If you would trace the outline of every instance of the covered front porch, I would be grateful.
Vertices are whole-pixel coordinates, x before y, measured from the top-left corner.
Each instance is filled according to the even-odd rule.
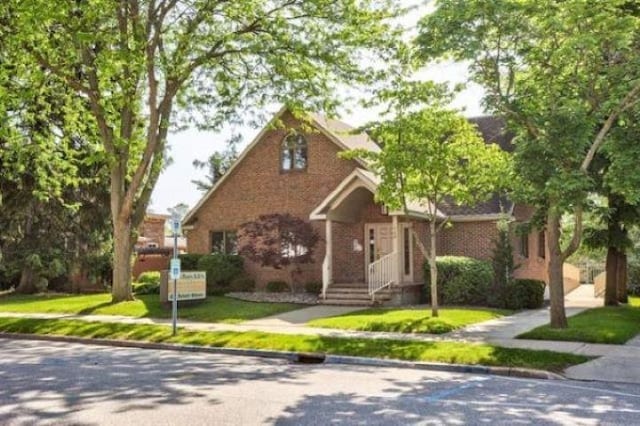
[[[408,216],[403,212],[389,211],[383,206],[375,202],[374,197],[377,187],[377,180],[373,174],[363,169],[357,169],[329,194],[310,216],[311,220],[324,221],[325,231],[325,253],[322,266],[322,298],[328,304],[369,304],[376,303],[397,304],[419,302],[420,287],[423,283],[422,258],[415,246],[411,230],[414,226],[418,232],[425,230],[424,215],[418,211],[410,211]]]

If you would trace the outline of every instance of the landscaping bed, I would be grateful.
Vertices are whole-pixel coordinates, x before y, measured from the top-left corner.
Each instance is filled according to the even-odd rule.
[[[36,295],[12,295],[0,297],[0,312],[43,313],[64,313],[82,315],[119,315],[140,318],[171,318],[171,311],[168,305],[163,305],[160,301],[158,295],[138,295],[135,300],[112,304],[110,294],[72,295],[53,293]],[[179,307],[179,318],[196,321],[209,322],[237,323],[299,309],[302,305],[290,303],[257,303],[225,297],[210,296],[200,304],[187,307]]]
[[[590,309],[568,318],[568,329],[555,329],[547,325],[539,327],[516,337],[520,339],[550,340],[561,341],[575,341],[589,343],[616,344],[623,344],[640,333],[640,297],[629,297],[629,306],[605,307]]]
[[[371,357],[417,361],[529,368],[559,372],[570,366],[582,363],[592,359],[584,356],[546,351],[539,351],[497,347],[492,345],[454,342],[416,342],[384,339],[340,338],[319,336],[295,335],[255,332],[199,332],[180,329],[177,336],[172,336],[170,327],[159,325],[142,325],[83,321],[79,320],[60,320],[21,318],[0,318],[0,332],[110,339],[134,341],[177,343],[213,347],[256,349],[321,353],[341,355]]]
[[[438,318],[431,317],[431,309],[427,305],[413,308],[373,308],[327,318],[323,318],[310,321],[307,325],[317,327],[367,331],[377,331],[411,333],[443,334],[471,324],[498,318],[512,313],[512,311],[496,309],[471,307],[449,308],[440,308]]]
[[[227,297],[252,302],[285,303],[293,303],[298,304],[313,305],[317,304],[319,299],[317,295],[306,293],[300,293],[282,292],[278,293],[256,292],[231,292],[224,295]]]

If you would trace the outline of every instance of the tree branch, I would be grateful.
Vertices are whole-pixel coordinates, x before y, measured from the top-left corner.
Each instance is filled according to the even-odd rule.
[[[582,220],[583,208],[581,205],[574,208],[574,228],[572,238],[570,242],[567,247],[563,250],[561,250],[560,256],[563,263],[571,255],[579,248],[582,236]]]
[[[598,150],[604,142],[605,139],[608,133],[620,114],[635,104],[638,100],[637,98],[640,93],[640,80],[627,94],[625,97],[617,106],[607,119],[598,133],[593,143],[587,153],[581,165],[580,170],[586,173]]]

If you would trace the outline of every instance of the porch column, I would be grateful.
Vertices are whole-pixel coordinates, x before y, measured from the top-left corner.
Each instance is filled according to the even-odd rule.
[[[325,238],[326,242],[325,251],[325,257],[323,263],[322,278],[323,276],[323,297],[325,296],[326,290],[329,285],[333,283],[332,264],[333,254],[332,245],[332,219],[327,218],[325,222]]]
[[[396,254],[395,265],[395,278],[394,280],[397,285],[401,284],[402,280],[401,256],[401,236],[399,223],[397,214],[392,217],[392,234],[393,250]]]

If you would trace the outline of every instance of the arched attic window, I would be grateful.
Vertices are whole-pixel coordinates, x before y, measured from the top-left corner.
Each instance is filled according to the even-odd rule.
[[[300,134],[296,133],[292,133],[285,137],[282,143],[281,156],[281,171],[301,170],[305,170],[307,166],[307,140]]]

